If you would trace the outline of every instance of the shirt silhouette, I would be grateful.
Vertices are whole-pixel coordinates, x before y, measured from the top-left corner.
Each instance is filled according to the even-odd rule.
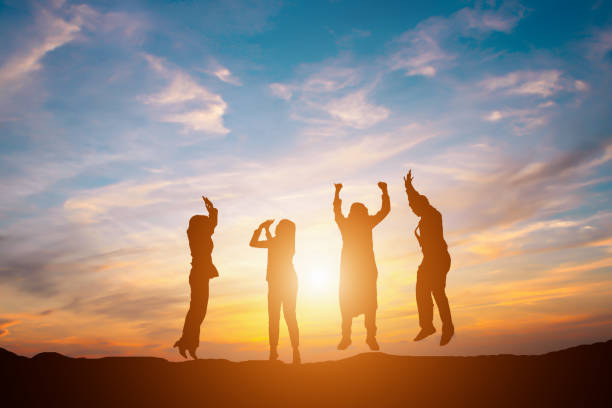
[[[433,307],[432,294],[436,302],[443,326],[440,345],[447,345],[454,333],[454,329],[448,299],[445,292],[446,277],[451,265],[451,260],[446,241],[443,236],[442,214],[430,204],[427,198],[416,191],[412,184],[412,175],[410,170],[404,179],[410,207],[420,220],[414,232],[423,253],[423,259],[417,270],[416,297],[419,316],[420,331],[414,340],[419,341],[436,332],[433,322]]]
[[[209,296],[209,280],[220,275],[212,261],[212,252],[214,247],[212,236],[218,221],[218,211],[207,197],[203,197],[209,216],[201,215],[195,215],[190,219],[187,233],[192,260],[189,281],[191,292],[191,297],[189,309],[186,315],[181,338],[175,342],[174,347],[178,347],[180,354],[186,358],[185,349],[189,352],[192,358],[197,359],[196,350],[199,345],[200,329],[201,324],[205,318]]]
[[[276,228],[276,236],[272,236],[269,229],[274,220],[268,220],[262,223],[254,232],[250,242],[250,246],[260,248],[268,248],[267,270],[266,279],[268,283],[268,300],[270,360],[277,360],[280,316],[281,306],[288,329],[293,352],[293,363],[298,365],[301,361],[299,350],[299,331],[296,316],[297,276],[293,264],[293,257],[295,253],[295,225],[291,220],[283,219],[278,224]],[[259,240],[261,233],[265,228],[266,240]]]
[[[375,215],[370,216],[366,207],[361,203],[352,203],[348,218],[343,216],[341,208],[340,190],[343,184],[336,184],[335,196],[333,204],[335,220],[341,232],[343,244],[341,255],[340,286],[339,296],[342,319],[342,338],[337,348],[341,350],[346,349],[351,343],[351,329],[353,317],[364,314],[367,333],[366,342],[372,350],[378,350],[379,346],[376,340],[377,278],[378,274],[373,248],[372,229],[383,220],[390,211],[390,202],[386,183],[379,182],[378,185],[382,192],[382,207]]]

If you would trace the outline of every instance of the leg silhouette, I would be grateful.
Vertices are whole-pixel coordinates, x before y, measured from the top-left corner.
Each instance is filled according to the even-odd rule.
[[[421,264],[417,272],[416,293],[417,308],[419,315],[419,323],[421,330],[415,338],[414,340],[418,341],[423,339],[436,332],[433,323],[433,302],[431,296],[431,288],[429,276],[427,276],[427,272]]]
[[[433,295],[437,305],[442,323],[442,335],[440,345],[446,345],[451,339],[454,333],[454,326],[452,320],[448,299],[446,295],[444,287],[440,287],[433,290]]]
[[[269,360],[278,360],[278,355],[277,348],[278,344],[279,334],[280,312],[282,299],[276,287],[269,285],[268,296],[268,305],[269,327],[269,337],[270,351]]]
[[[299,330],[296,315],[296,300],[297,290],[293,290],[288,293],[283,302],[283,315],[288,329],[293,352],[293,363],[297,364],[301,363],[301,357],[299,351]]]
[[[379,346],[376,339],[376,333],[377,329],[376,324],[376,309],[369,311],[365,313],[365,318],[364,320],[367,333],[366,342],[371,350],[375,351],[379,350]]]
[[[349,347],[352,342],[351,340],[351,336],[352,316],[346,313],[342,313],[342,338],[340,342],[337,347],[338,350],[344,350]]]
[[[195,351],[199,345],[200,326],[204,319],[207,311],[207,306],[209,295],[209,279],[201,277],[192,273],[189,280],[191,289],[191,295],[190,306],[185,319],[183,330],[183,334],[180,340],[175,343],[175,347],[179,347],[179,352],[186,358],[185,351],[186,349],[193,358],[197,358]]]

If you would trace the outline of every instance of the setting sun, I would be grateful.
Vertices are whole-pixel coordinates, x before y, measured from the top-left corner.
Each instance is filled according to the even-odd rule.
[[[332,289],[334,285],[334,281],[337,280],[337,275],[332,277],[332,273],[323,267],[316,266],[318,267],[312,267],[306,275],[304,281],[305,286],[304,290],[310,292],[314,292],[319,293],[328,292]]]

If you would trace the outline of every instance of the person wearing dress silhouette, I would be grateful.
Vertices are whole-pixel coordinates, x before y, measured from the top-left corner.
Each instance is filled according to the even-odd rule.
[[[295,253],[295,234],[296,226],[291,220],[283,219],[277,225],[274,236],[270,233],[269,229],[274,220],[268,220],[264,222],[254,231],[250,243],[251,247],[268,248],[268,255],[266,279],[268,283],[269,342],[270,346],[269,360],[273,361],[278,359],[279,355],[277,350],[279,335],[280,312],[282,306],[284,318],[288,328],[290,339],[293,350],[293,364],[300,364],[301,360],[299,350],[299,330],[296,315],[296,302],[298,285],[296,273],[293,264],[293,257]],[[261,231],[265,229],[266,240],[260,240]]]
[[[380,181],[378,185],[382,192],[382,207],[375,215],[370,216],[365,205],[358,202],[352,204],[347,218],[342,214],[340,194],[343,184],[335,184],[335,195],[333,205],[335,220],[340,230],[343,243],[341,255],[340,286],[339,295],[342,320],[342,338],[337,347],[340,351],[348,348],[351,343],[351,329],[353,317],[364,314],[367,333],[366,342],[371,350],[380,350],[376,338],[377,280],[378,273],[373,249],[372,232],[373,228],[383,220],[390,211],[390,202],[386,183]]]
[[[216,268],[212,261],[212,253],[214,245],[211,238],[218,221],[218,211],[207,197],[202,196],[209,215],[195,215],[190,219],[187,233],[192,260],[189,281],[191,292],[191,297],[189,309],[185,318],[183,330],[181,338],[175,342],[174,347],[178,347],[178,351],[186,359],[186,349],[193,359],[197,359],[196,350],[199,345],[200,327],[206,315],[209,293],[209,279],[219,276]]]
[[[410,169],[404,180],[410,208],[420,219],[414,233],[423,252],[423,259],[417,270],[416,293],[417,308],[419,315],[419,324],[421,329],[413,341],[419,341],[433,334],[436,330],[433,324],[433,306],[432,295],[436,302],[442,323],[441,346],[448,344],[454,334],[454,326],[452,321],[449,303],[445,291],[446,277],[451,265],[451,260],[447,245],[443,236],[442,214],[430,204],[427,198],[416,191],[412,184],[413,177]]]

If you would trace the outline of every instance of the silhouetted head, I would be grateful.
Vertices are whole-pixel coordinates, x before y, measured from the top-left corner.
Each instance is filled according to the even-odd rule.
[[[296,228],[295,223],[287,219],[282,219],[277,225],[275,230],[276,238],[287,245],[290,251],[295,252],[295,236]]]
[[[363,204],[358,202],[352,204],[350,210],[349,215],[349,219],[354,220],[363,220],[367,218],[369,214],[368,213],[367,207]]]
[[[425,211],[429,206],[429,202],[426,196],[419,194],[409,198],[409,205],[412,210],[417,216],[421,217],[425,212]]]
[[[190,218],[188,229],[187,232],[189,236],[196,236],[200,235],[205,234],[211,235],[211,231],[210,220],[208,216],[202,215],[195,215]]]

